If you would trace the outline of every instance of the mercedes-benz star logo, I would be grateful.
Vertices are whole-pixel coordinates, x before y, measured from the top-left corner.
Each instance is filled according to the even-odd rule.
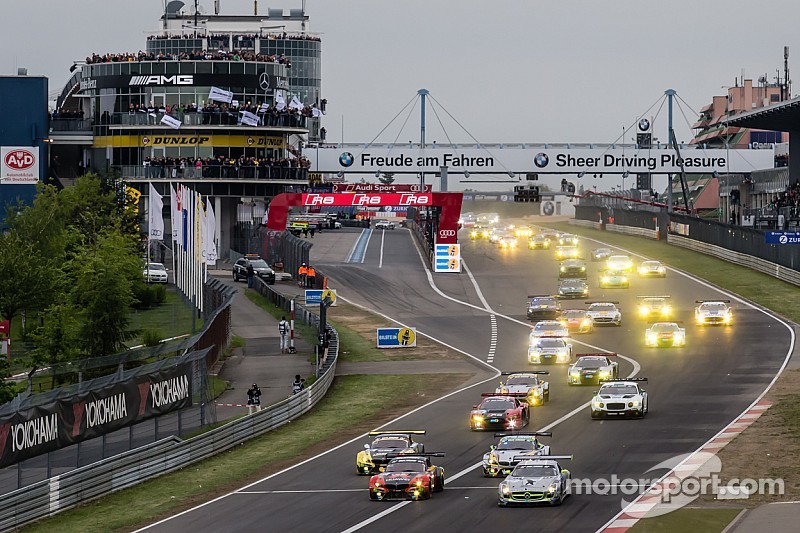
[[[262,90],[267,91],[270,87],[270,78],[268,73],[264,72],[262,72],[259,77],[259,86]]]
[[[340,155],[339,160],[340,164],[344,167],[348,167],[352,165],[354,161],[354,158],[352,154],[348,152],[345,152]]]
[[[534,158],[534,164],[539,168],[543,168],[547,166],[549,162],[549,158],[546,153],[540,152]]]

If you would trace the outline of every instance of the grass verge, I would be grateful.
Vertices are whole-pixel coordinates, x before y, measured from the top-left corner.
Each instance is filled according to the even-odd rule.
[[[292,423],[247,442],[230,451],[179,471],[142,484],[29,526],[24,531],[94,532],[127,530],[159,517],[164,517],[265,476],[373,428],[397,416],[411,407],[434,398],[456,387],[470,376],[462,374],[439,374],[433,375],[355,375],[336,378],[325,398],[311,411]],[[399,397],[396,390],[407,391]],[[353,446],[353,459],[358,447]]]
[[[284,309],[273,304],[258,292],[253,289],[244,289],[244,293],[247,298],[256,305],[271,315],[278,321],[284,316],[288,317],[288,313]],[[298,337],[306,340],[310,339],[309,344],[313,345],[316,341],[318,333],[317,329],[298,320],[295,323],[295,341]]]
[[[694,533],[698,532],[709,533],[719,533],[740,513],[741,509],[731,508],[685,508],[660,516],[641,520],[628,530],[631,533]]]
[[[192,320],[193,308],[184,303],[174,286],[169,286],[166,293],[166,302],[152,309],[131,312],[131,328],[143,330],[150,329],[159,330],[167,338],[192,333]],[[138,336],[127,344],[134,346],[142,343],[142,339]],[[197,332],[204,326],[202,318],[196,318],[196,325]]]

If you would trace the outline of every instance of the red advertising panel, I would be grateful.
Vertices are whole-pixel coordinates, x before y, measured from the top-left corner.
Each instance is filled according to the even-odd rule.
[[[333,193],[390,193],[413,192],[423,192],[428,193],[432,192],[432,186],[429,184],[424,185],[416,184],[399,184],[344,183],[333,185]]]

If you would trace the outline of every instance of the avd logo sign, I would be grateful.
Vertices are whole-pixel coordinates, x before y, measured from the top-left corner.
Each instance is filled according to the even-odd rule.
[[[0,183],[5,184],[36,184],[39,180],[39,151],[38,147],[4,147],[0,149]]]

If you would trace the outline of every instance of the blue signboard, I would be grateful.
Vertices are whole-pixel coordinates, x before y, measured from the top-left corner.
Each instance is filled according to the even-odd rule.
[[[324,289],[322,290],[305,290],[305,301],[306,305],[320,305],[326,296],[331,299],[331,306],[336,306],[336,289]]]
[[[767,244],[800,244],[800,232],[766,232],[765,239]]]
[[[435,244],[434,271],[437,272],[461,272],[461,267],[460,244]]]
[[[416,328],[377,328],[377,348],[393,348],[416,347]]]

